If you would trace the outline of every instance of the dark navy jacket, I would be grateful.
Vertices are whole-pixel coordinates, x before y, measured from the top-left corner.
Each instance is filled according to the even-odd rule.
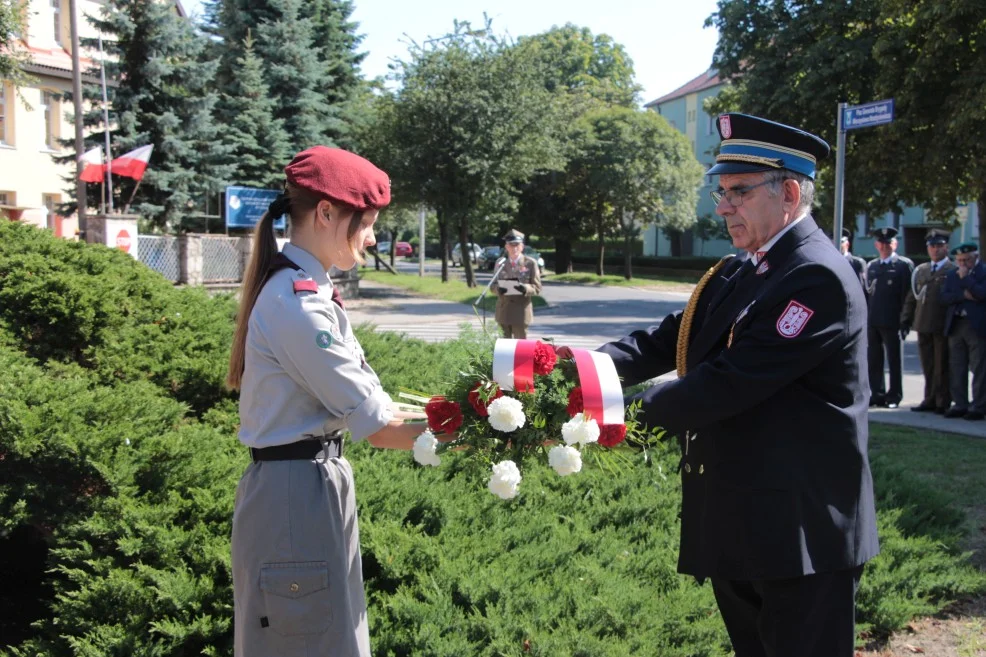
[[[683,495],[679,571],[701,578],[758,579],[783,578],[856,567],[878,553],[875,508],[867,454],[869,385],[867,372],[866,302],[856,273],[809,216],[786,233],[766,254],[767,265],[756,269],[735,259],[703,291],[692,328],[686,376],[643,392],[643,409],[648,425],[667,428],[687,443],[682,466]],[[668,316],[661,324],[599,348],[610,355],[627,386],[674,370],[680,313]]]
[[[948,273],[941,294],[941,303],[948,304],[945,328],[945,335],[950,335],[954,316],[960,310],[964,310],[977,335],[986,337],[986,267],[980,260],[965,278],[960,278],[957,269]],[[968,289],[976,301],[966,300],[964,293]]]
[[[906,297],[911,288],[911,279],[914,268],[913,262],[909,259],[894,253],[889,264],[882,264],[879,258],[870,261],[866,270],[866,280],[869,309],[869,326],[899,330],[901,323],[901,317]]]

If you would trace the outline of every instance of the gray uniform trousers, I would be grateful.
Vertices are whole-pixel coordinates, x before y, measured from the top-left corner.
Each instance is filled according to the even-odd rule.
[[[956,409],[964,409],[974,412],[986,412],[986,340],[978,335],[969,320],[964,317],[954,317],[948,341],[949,347],[949,367],[952,398]],[[968,373],[971,369],[973,375],[972,388],[973,397],[970,404],[968,394]]]
[[[354,483],[351,465],[343,458],[330,458],[326,462],[307,460],[265,461],[250,465],[238,484],[233,521],[232,554],[235,616],[234,657],[370,657],[370,651],[365,598],[363,589]]]

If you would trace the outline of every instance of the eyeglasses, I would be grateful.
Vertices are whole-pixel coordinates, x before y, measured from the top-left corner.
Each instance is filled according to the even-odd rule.
[[[760,183],[753,185],[725,190],[721,188],[710,191],[710,195],[718,207],[723,197],[731,206],[738,207],[743,204],[743,200],[746,194],[759,187],[781,181],[776,179],[772,178]]]

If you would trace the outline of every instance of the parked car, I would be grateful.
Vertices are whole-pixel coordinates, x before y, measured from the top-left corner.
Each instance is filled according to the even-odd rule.
[[[399,242],[396,243],[395,256],[409,256],[413,255],[413,248],[411,244],[407,242]],[[385,255],[389,255],[391,248],[391,242],[387,241],[377,243],[376,248],[378,254],[382,256]]]
[[[484,256],[482,268],[491,271],[495,268],[495,264],[500,257],[506,257],[505,249],[501,247],[487,247],[488,249],[495,248],[497,251],[495,256]],[[531,245],[524,245],[524,255],[532,258],[538,263],[539,269],[539,273],[543,274],[544,268],[544,259]]]
[[[461,252],[461,244],[457,243],[452,249],[451,262],[451,266],[461,266],[463,263],[463,258]],[[470,259],[473,264],[477,263],[479,254],[482,253],[482,248],[478,245],[471,243],[468,244],[468,249],[471,253]]]
[[[485,246],[480,254],[477,258],[477,269],[491,271],[495,268],[495,262],[500,256],[503,249],[499,246]]]

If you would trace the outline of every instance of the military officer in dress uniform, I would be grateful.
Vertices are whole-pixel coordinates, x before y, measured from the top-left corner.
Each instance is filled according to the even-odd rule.
[[[527,329],[533,320],[532,297],[541,293],[542,286],[539,268],[537,261],[523,253],[524,245],[524,234],[512,228],[505,236],[506,259],[498,264],[499,272],[496,278],[497,300],[495,312],[495,318],[505,338],[522,339],[527,338]]]
[[[852,657],[854,649],[854,597],[864,563],[878,553],[876,518],[867,448],[866,302],[856,274],[811,216],[816,162],[830,151],[825,141],[802,130],[743,114],[724,114],[716,122],[723,141],[715,165],[706,173],[719,176],[720,187],[711,193],[735,246],[751,255],[745,261],[728,256],[703,276],[684,312],[667,316],[659,326],[637,331],[598,350],[610,355],[627,387],[677,369],[678,379],[640,393],[645,423],[666,428],[682,442],[682,490],[680,572],[710,579],[737,657],[794,656]]]
[[[845,227],[842,231],[842,235],[839,248],[858,276],[861,285],[865,290],[865,275],[866,263],[864,259],[852,253],[852,232]]]
[[[942,300],[947,306],[945,333],[948,338],[951,387],[951,394],[955,405],[944,414],[948,418],[961,417],[968,420],[982,420],[986,415],[986,268],[979,259],[978,245],[972,241],[958,245],[952,252],[956,259],[956,268],[947,274],[942,293]],[[971,369],[973,375],[971,404],[969,400],[968,373]]]
[[[917,332],[921,365],[925,380],[924,395],[921,403],[910,409],[916,412],[936,412],[944,415],[951,403],[948,369],[948,342],[944,332],[946,308],[941,299],[942,290],[947,274],[956,267],[948,258],[948,231],[933,229],[926,234],[926,247],[931,260],[916,267],[912,276],[911,288],[906,297],[902,317],[902,329],[912,328]]]
[[[373,223],[390,198],[389,177],[365,159],[344,150],[317,146],[297,154],[286,168],[287,190],[274,201],[257,226],[252,256],[244,279],[227,383],[240,391],[240,440],[250,448],[252,459],[236,490],[232,536],[235,657],[307,657],[313,655],[371,656],[360,557],[353,472],[343,453],[343,431],[354,441],[366,440],[375,447],[410,449],[416,436],[426,429],[425,423],[403,423],[409,415],[395,408],[366,359],[327,271],[334,266],[346,271],[362,261],[362,250],[374,244]],[[279,254],[272,228],[273,221],[284,213],[290,217],[290,241]]]
[[[912,261],[896,253],[898,231],[890,226],[874,230],[875,244],[879,256],[868,263],[866,274],[868,304],[869,379],[871,388],[870,405],[897,408],[903,396],[902,377],[902,341],[909,329],[901,323],[904,301],[910,289],[914,266]],[[889,387],[885,387],[884,364],[885,356],[889,367]]]

